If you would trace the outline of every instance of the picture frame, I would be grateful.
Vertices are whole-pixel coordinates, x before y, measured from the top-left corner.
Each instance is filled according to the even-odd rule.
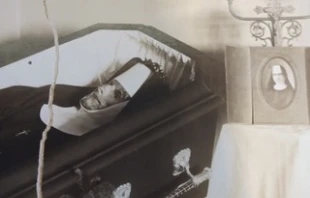
[[[207,156],[203,159],[194,158],[193,166],[197,168],[199,173],[205,166],[210,166],[216,125],[216,109],[225,102],[216,92],[216,85],[210,76],[217,74],[214,59],[180,41],[153,27],[139,24],[97,24],[65,37],[60,40],[60,46],[70,41],[81,38],[99,30],[132,31],[138,31],[187,56],[195,61],[195,80],[172,91],[162,92],[161,87],[157,89],[156,81],[152,89],[148,89],[150,94],[137,93],[135,101],[123,112],[110,122],[81,136],[72,136],[61,133],[53,128],[50,132],[46,148],[44,178],[44,198],[58,198],[76,185],[76,175],[74,171],[80,168],[87,175],[104,177],[115,185],[120,185],[131,177],[141,180],[141,168],[133,169],[125,174],[119,174],[122,170],[112,165],[118,163],[120,167],[140,167],[139,163],[153,159],[148,156],[161,156],[165,159],[172,159],[175,152],[186,146],[195,150],[195,156]],[[41,134],[26,134],[4,136],[1,143],[6,142],[14,145],[1,154],[0,158],[7,162],[0,168],[0,197],[17,198],[35,197],[35,183],[37,168],[37,153]],[[152,175],[161,175],[161,182],[150,181],[152,185],[144,195],[162,194],[166,188],[175,188],[175,179],[172,174],[168,176],[165,171],[161,174],[162,168],[173,169],[172,165],[168,167],[172,160],[154,163],[150,166],[153,171],[148,173]],[[52,44],[32,51],[22,57],[12,56],[11,62],[5,64],[10,65],[22,60],[29,62],[27,58],[43,52],[47,49],[51,49]],[[142,198],[143,183],[131,184],[137,186],[141,185],[135,193]],[[144,149],[153,143],[158,147],[149,150]],[[122,161],[131,156],[137,161],[127,160],[127,165]],[[23,153],[19,153],[21,145],[30,145],[23,149]],[[166,153],[161,150],[158,146],[162,145],[162,149],[166,149]],[[195,128],[195,132],[188,131],[191,128]],[[195,140],[204,137],[199,143]],[[52,143],[57,141],[57,146]],[[166,144],[160,144],[161,140]],[[141,153],[137,157],[136,152]],[[175,143],[171,145],[172,139]]]
[[[244,47],[230,47],[226,48],[227,58],[226,62],[228,84],[239,85],[244,84],[243,87],[236,87],[231,90],[227,89],[228,97],[231,100],[227,103],[231,104],[228,111],[229,113],[230,121],[253,124],[309,124],[309,104],[308,91],[309,83],[307,79],[308,69],[308,53],[309,49],[305,47]],[[234,59],[232,53],[244,54],[242,59]],[[240,101],[238,104],[243,101],[243,106],[233,106],[233,101]],[[233,115],[233,109],[239,109],[240,115]],[[238,76],[233,76],[232,70],[239,70],[234,72],[241,72]]]

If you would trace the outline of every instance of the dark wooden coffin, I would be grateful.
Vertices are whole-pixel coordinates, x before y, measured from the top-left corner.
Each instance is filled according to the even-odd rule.
[[[132,197],[136,198],[153,197],[205,197],[207,193],[207,179],[211,160],[217,117],[216,110],[223,103],[223,99],[218,96],[213,82],[216,77],[216,62],[210,57],[151,26],[126,24],[98,24],[75,33],[60,40],[61,47],[99,31],[115,31],[115,33],[133,31],[159,43],[148,46],[156,54],[167,59],[172,58],[177,61],[172,70],[164,70],[168,77],[168,83],[164,84],[156,77],[142,87],[123,110],[115,119],[81,136],[64,133],[54,128],[49,132],[45,155],[44,182],[44,198],[87,197]],[[11,78],[21,79],[19,70],[10,70],[14,67],[27,71],[24,66],[35,67],[38,62],[44,66],[46,59],[53,63],[53,56],[47,56],[43,58],[37,58],[42,53],[53,50],[52,44],[24,53],[21,58],[16,48],[16,55],[8,55],[2,47],[3,58],[9,58],[0,70],[0,76],[6,77],[8,81],[1,81],[0,104],[0,197],[11,198],[31,198],[36,197],[36,183],[39,143],[45,125],[39,118],[39,109],[47,100],[47,91],[50,86],[40,82],[40,86],[30,79],[18,80],[19,84]],[[63,52],[61,58],[66,59],[66,64],[76,63],[78,69],[90,67],[96,57],[86,56],[88,51],[93,48],[80,43],[72,47],[88,48],[78,54]],[[74,101],[82,97],[81,93],[70,89],[60,92],[64,88],[58,85],[58,97],[65,99],[70,98]],[[96,53],[100,48],[98,41],[87,38],[89,43],[94,43],[97,48],[91,53]],[[122,60],[125,64],[135,56],[127,55]],[[108,46],[107,51],[102,51],[102,56],[112,56]],[[157,62],[154,57],[146,53],[145,58]],[[36,77],[44,81],[44,68],[42,73]],[[125,45],[121,46],[129,49],[129,54],[133,53],[131,48]],[[101,45],[107,45],[107,41],[103,39]],[[86,90],[93,87],[85,85]],[[5,68],[9,68],[9,72],[5,73]],[[26,126],[27,130],[19,131]],[[144,56],[139,52],[140,59]],[[65,76],[62,82],[67,82]],[[73,82],[72,86],[79,86]],[[188,58],[187,62],[183,56]]]

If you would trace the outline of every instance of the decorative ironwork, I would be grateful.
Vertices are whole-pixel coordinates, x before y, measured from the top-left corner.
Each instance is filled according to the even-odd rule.
[[[255,37],[256,40],[261,40],[265,43],[263,45],[264,47],[268,45],[268,40],[271,44],[272,43],[272,39],[271,36],[266,36],[266,28],[270,33],[271,29],[271,28],[269,24],[263,21],[256,21],[251,24],[250,29],[252,36]],[[268,35],[268,32],[267,33]]]
[[[202,172],[196,175],[192,174],[190,170],[190,162],[191,152],[190,148],[180,150],[174,157],[173,160],[174,171],[173,172],[173,176],[177,176],[185,172],[188,175],[189,179],[178,186],[171,192],[166,196],[164,197],[167,198],[177,198],[194,188],[198,187],[198,186],[211,178],[212,171],[210,167],[205,167]]]
[[[282,6],[279,0],[270,0],[266,7],[258,6],[254,7],[254,11],[257,15],[264,14],[268,16],[262,17],[245,17],[237,15],[233,10],[232,6],[234,0],[228,0],[230,14],[235,18],[239,20],[246,21],[253,21],[250,27],[250,31],[253,37],[257,40],[263,41],[263,46],[267,46],[269,42],[271,46],[282,46],[286,43],[287,46],[292,46],[291,41],[296,38],[300,36],[302,32],[302,25],[296,20],[310,19],[310,15],[300,16],[283,16],[284,13],[291,14],[296,10],[292,5]]]
[[[281,28],[286,28],[286,29],[288,36],[281,37],[283,38],[283,41],[286,41],[288,46],[292,46],[292,45],[291,41],[295,38],[299,37],[300,36],[302,32],[302,28],[301,24],[298,21],[293,20],[287,21],[286,21],[283,23]]]
[[[184,149],[183,149],[176,154],[173,159],[174,170],[173,175],[176,176],[180,175],[181,174],[186,171],[188,172],[190,166],[189,163],[191,155],[191,150],[188,148]]]

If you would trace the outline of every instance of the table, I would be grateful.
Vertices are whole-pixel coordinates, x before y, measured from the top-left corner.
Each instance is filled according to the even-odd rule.
[[[232,123],[223,125],[221,132],[214,154],[212,161],[212,176],[209,182],[209,188],[207,198],[310,198],[310,126],[284,125],[248,125]]]

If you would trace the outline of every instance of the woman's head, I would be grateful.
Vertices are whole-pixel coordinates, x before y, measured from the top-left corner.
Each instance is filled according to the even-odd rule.
[[[91,110],[99,110],[115,104],[117,104],[126,100],[130,97],[129,96],[128,94],[124,89],[117,81],[113,80],[110,83],[106,84],[100,86],[96,89],[90,94],[84,97],[80,100],[80,104],[86,109]]]
[[[274,65],[270,67],[269,68],[267,75],[268,76],[267,79],[266,86],[265,88],[270,91],[275,90],[275,87],[288,87],[292,88],[292,86],[288,78],[287,72],[285,68],[281,65]]]
[[[272,66],[272,78],[275,84],[286,84],[287,74],[285,69],[280,65],[276,65]]]

